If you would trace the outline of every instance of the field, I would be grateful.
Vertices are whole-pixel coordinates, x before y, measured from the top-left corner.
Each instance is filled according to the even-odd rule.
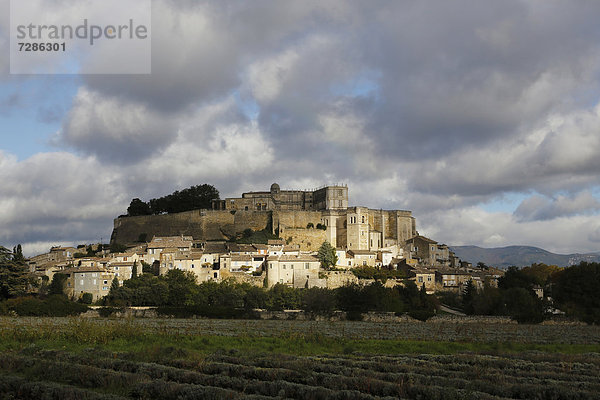
[[[427,399],[492,399],[515,398],[550,399],[598,399],[600,391],[600,327],[578,325],[525,325],[486,323],[427,322],[386,323],[346,322],[141,319],[120,320],[73,318],[0,318],[0,399],[30,398],[51,399],[141,398],[221,399],[225,398],[364,399],[386,398]]]

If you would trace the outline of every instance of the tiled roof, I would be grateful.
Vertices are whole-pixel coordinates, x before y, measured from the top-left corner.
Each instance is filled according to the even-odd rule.
[[[272,256],[268,257],[269,262],[270,261],[280,261],[284,262],[285,261],[290,262],[294,261],[301,262],[319,262],[319,260],[316,256],[310,255],[281,255],[279,256]]]
[[[154,237],[150,243],[148,244],[148,248],[187,248],[191,247],[192,243],[192,238],[184,236],[174,236],[170,237]]]

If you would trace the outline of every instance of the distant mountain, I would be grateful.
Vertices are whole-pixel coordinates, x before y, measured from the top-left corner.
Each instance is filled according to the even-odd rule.
[[[475,246],[449,246],[461,260],[470,262],[474,265],[479,262],[483,262],[487,265],[502,268],[507,268],[510,266],[527,266],[533,263],[542,263],[550,265],[555,265],[563,267],[577,264],[583,261],[592,262],[600,262],[600,253],[576,254],[571,254],[565,255],[552,253],[537,247],[525,246],[512,246],[497,248],[483,248]]]

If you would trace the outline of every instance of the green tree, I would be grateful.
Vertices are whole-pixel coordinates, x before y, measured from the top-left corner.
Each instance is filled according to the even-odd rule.
[[[24,257],[22,252],[22,248],[21,244],[19,244],[13,248],[13,261],[17,263],[24,263],[25,261],[25,257]]]
[[[48,295],[65,295],[64,291],[66,286],[67,276],[66,274],[58,273],[54,273],[52,280],[48,289]]]
[[[131,277],[133,278],[137,276],[138,274],[138,272],[137,261],[134,261],[134,263],[132,267],[132,275]]]
[[[210,209],[212,200],[219,199],[219,192],[214,186],[207,184],[193,186],[187,189],[175,192],[167,196],[150,200],[149,204],[152,214],[159,214],[164,212],[169,213],[174,213],[198,209]]]
[[[4,247],[0,246],[0,300],[25,295],[30,287],[30,286],[34,285],[35,281],[29,272],[23,258],[14,254]]]
[[[261,309],[266,308],[269,300],[269,297],[266,290],[262,288],[254,286],[248,286],[245,291],[244,298],[244,308],[248,310],[255,309]]]
[[[335,249],[328,241],[323,242],[318,251],[317,256],[321,263],[322,268],[327,269],[333,267],[337,264],[338,258]]]
[[[578,265],[569,267],[557,273],[553,276],[554,284],[552,291],[553,298],[559,308],[565,311],[568,315],[573,316],[591,324],[600,324],[600,263],[591,263],[583,262]]]
[[[278,283],[272,287],[269,291],[269,300],[268,309],[282,311],[280,310],[299,309],[300,307],[300,298],[298,290],[292,288],[282,284]]]
[[[333,314],[337,304],[335,294],[332,290],[314,287],[316,288],[310,288],[302,291],[301,296],[301,306],[303,310],[310,313],[327,316]]]
[[[84,304],[91,304],[93,300],[93,295],[90,293],[83,293],[79,301]]]
[[[138,198],[134,198],[131,202],[130,205],[127,210],[127,215],[130,216],[138,216],[149,215],[151,214],[151,210],[149,205]]]
[[[475,298],[477,294],[477,289],[474,284],[471,278],[467,283],[463,290],[462,295],[462,299],[463,309],[466,314],[470,315],[474,314],[474,308],[473,303]]]
[[[503,296],[504,304],[506,308],[506,312],[515,320],[520,323],[537,323],[542,322],[544,310],[542,301],[537,296],[527,289],[520,287],[515,287],[504,291]]]
[[[172,306],[189,306],[194,304],[193,300],[197,291],[196,279],[194,274],[188,271],[184,271],[177,269],[173,269],[168,271],[164,279],[168,287],[167,305]]]

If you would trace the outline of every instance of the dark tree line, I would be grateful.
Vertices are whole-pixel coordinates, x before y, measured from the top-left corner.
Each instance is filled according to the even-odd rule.
[[[178,191],[166,196],[149,200],[148,202],[144,202],[138,198],[132,200],[127,210],[127,216],[154,215],[164,213],[175,213],[199,209],[207,209],[211,208],[211,201],[215,199],[219,199],[219,192],[214,186],[207,184],[202,184]]]
[[[498,289],[485,284],[483,289],[478,291],[471,281],[465,288],[462,295],[463,310],[469,315],[501,315],[510,316],[519,322],[528,323],[538,323],[550,316],[549,312],[554,308],[564,311],[566,315],[589,323],[600,324],[600,264],[582,262],[581,264],[564,268],[542,264],[534,264],[529,267],[522,268],[512,267],[507,270],[504,276],[499,279]],[[544,298],[540,298],[535,292],[534,288],[544,289]]]
[[[436,300],[422,289],[418,289],[414,283],[408,281],[405,287],[386,288],[378,281],[368,286],[350,285],[334,290],[318,288],[296,289],[280,284],[268,289],[228,280],[218,283],[212,281],[196,284],[194,274],[179,270],[171,270],[164,277],[147,274],[125,281],[122,286],[111,287],[111,291],[105,299],[106,306],[150,306],[167,307],[171,311],[186,309],[194,314],[216,317],[228,317],[241,316],[240,312],[248,312],[254,309],[280,310],[291,309],[300,309],[318,315],[330,315],[336,310],[347,311],[349,318],[360,319],[363,313],[370,311],[389,311],[399,313],[406,313],[418,319],[426,319],[434,315],[436,307]]]

